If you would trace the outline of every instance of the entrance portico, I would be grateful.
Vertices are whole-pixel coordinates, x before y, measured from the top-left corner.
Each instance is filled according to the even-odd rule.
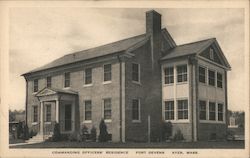
[[[75,131],[76,125],[76,118],[75,111],[76,113],[77,96],[78,96],[77,92],[72,91],[68,90],[60,90],[52,88],[44,88],[36,94],[36,96],[40,102],[40,111],[39,134],[42,135],[53,135],[54,125],[59,122],[61,134],[62,133],[70,133],[74,131]]]

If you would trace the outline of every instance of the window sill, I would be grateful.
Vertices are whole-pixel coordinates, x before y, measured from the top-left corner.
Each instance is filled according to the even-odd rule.
[[[84,120],[83,123],[92,123],[92,120]]]
[[[35,95],[39,92],[34,92],[31,94]]]
[[[37,123],[39,122],[33,122],[30,124],[35,125],[39,124]]]
[[[206,123],[219,124],[225,124],[225,122],[223,121],[219,121],[213,120],[215,121],[209,120],[199,120],[200,123]]]
[[[45,124],[51,124],[51,122],[45,122]]]
[[[169,86],[173,86],[175,84],[173,83],[165,84],[165,82],[163,86],[165,87]]]
[[[190,123],[190,121],[188,120],[165,120],[165,122],[178,123]]]
[[[141,120],[132,120],[132,123],[141,123]]]
[[[188,81],[183,81],[185,82],[176,82],[176,85],[188,84]]]
[[[84,84],[83,87],[89,87],[93,86],[93,84]]]
[[[141,85],[141,82],[135,81],[132,80],[132,83],[139,85]]]
[[[69,87],[65,87],[62,89],[66,89],[66,90],[71,88]]]
[[[113,121],[111,119],[108,119],[104,120],[105,123],[109,123]]]
[[[108,84],[112,83],[112,81],[104,81],[103,84]]]

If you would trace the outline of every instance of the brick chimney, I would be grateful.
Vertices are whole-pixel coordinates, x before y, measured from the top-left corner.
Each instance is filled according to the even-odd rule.
[[[160,53],[161,47],[161,14],[160,14],[154,10],[151,10],[146,12],[146,33],[149,37],[150,35],[151,47],[151,55],[152,69],[155,69],[157,66],[158,68],[158,62],[157,62],[161,56],[161,51]]]

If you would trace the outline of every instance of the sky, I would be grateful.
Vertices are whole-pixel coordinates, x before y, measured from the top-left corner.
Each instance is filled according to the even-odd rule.
[[[25,108],[25,79],[20,75],[36,68],[48,63],[64,55],[78,51],[98,46],[133,36],[145,33],[145,12],[153,8],[134,9],[110,8],[103,9],[74,7],[76,8],[57,7],[34,7],[24,8],[20,7],[10,9],[9,22],[10,22],[9,35],[10,39],[9,44],[10,49],[9,54],[9,73],[10,77],[9,96],[9,106],[12,110],[16,109],[19,110]],[[166,27],[173,38],[178,45],[214,37],[216,38],[231,66],[232,70],[228,72],[228,99],[229,109],[234,110],[245,110],[246,108],[244,97],[244,77],[240,77],[246,74],[244,64],[244,9],[238,9],[207,8],[199,9],[170,8],[154,9],[162,15],[162,28]]]

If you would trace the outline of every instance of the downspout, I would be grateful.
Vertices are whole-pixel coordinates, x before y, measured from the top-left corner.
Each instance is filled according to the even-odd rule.
[[[117,58],[119,62],[119,91],[120,89],[119,94],[119,99],[120,97],[119,101],[119,105],[120,119],[119,124],[120,124],[119,128],[120,132],[120,142],[122,142],[122,65],[121,60],[119,55],[118,54]]]

